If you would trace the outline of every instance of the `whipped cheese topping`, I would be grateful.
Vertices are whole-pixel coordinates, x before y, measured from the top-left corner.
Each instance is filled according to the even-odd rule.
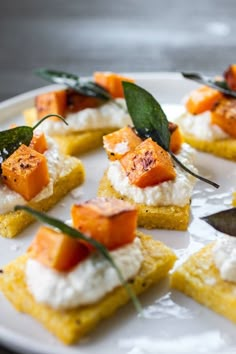
[[[98,301],[108,293],[121,284],[115,269],[100,253],[95,252],[85,260],[80,263],[70,272],[59,272],[51,269],[32,259],[27,260],[25,271],[27,286],[37,302],[46,304],[56,309],[69,309],[81,305],[93,303]],[[112,257],[126,280],[133,278],[139,271],[143,258],[140,241],[137,237],[133,242],[110,252]]]
[[[67,125],[61,121],[46,120],[41,124],[39,128],[44,132],[51,135],[56,135],[54,134],[62,135],[72,133],[78,131],[94,130],[98,129],[109,128],[120,128],[132,123],[129,115],[127,111],[126,104],[124,99],[120,98],[115,100],[119,104],[117,105],[111,101],[102,105],[97,108],[87,108],[78,112],[69,114],[66,118],[68,125]]]
[[[188,113],[185,114],[179,117],[175,122],[180,125],[181,129],[184,133],[192,135],[198,139],[208,141],[213,141],[218,140],[225,139],[229,138],[229,135],[222,130],[218,125],[212,124],[211,125],[210,112],[204,112],[204,113],[197,115],[192,115]]]
[[[212,251],[213,255],[213,259],[215,264],[219,271],[222,279],[226,280],[227,281],[236,282],[236,238],[231,236],[225,235],[221,238],[217,239]]]
[[[123,168],[118,160],[109,163],[109,166],[107,176],[113,187],[116,191],[138,203],[154,206],[163,205],[161,206],[172,205],[184,206],[189,202],[196,179],[191,175],[187,173],[177,165],[175,167],[177,175],[175,179],[170,181],[166,181],[155,186],[140,188],[130,183],[128,177],[127,177]],[[195,150],[186,144],[183,144],[181,150],[178,155],[179,160],[187,167],[196,173],[197,171],[193,164]]]
[[[48,185],[41,190],[41,192],[32,199],[32,202],[37,202],[50,196],[53,194],[53,185],[55,181],[62,175],[67,167],[67,171],[69,166],[68,167],[69,160],[67,161],[64,157],[59,151],[58,147],[50,137],[47,137],[48,148],[43,155],[46,157],[47,161],[49,176],[49,181]],[[13,210],[15,205],[24,205],[28,203],[21,195],[14,191],[10,189],[4,184],[0,182],[0,214],[4,214]]]

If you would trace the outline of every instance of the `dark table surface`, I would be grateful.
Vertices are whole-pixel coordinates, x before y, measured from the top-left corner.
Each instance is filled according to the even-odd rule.
[[[33,75],[33,69],[40,67],[46,67],[60,69],[89,76],[94,70],[102,70],[122,72],[179,71],[195,71],[212,74],[222,73],[227,65],[236,61],[236,42],[235,38],[236,28],[235,14],[236,4],[235,0],[200,0],[196,1],[184,0],[121,0],[117,1],[107,0],[43,0],[39,1],[25,0],[0,0],[0,101],[46,84],[43,80]],[[8,354],[13,353],[0,346],[0,353]]]

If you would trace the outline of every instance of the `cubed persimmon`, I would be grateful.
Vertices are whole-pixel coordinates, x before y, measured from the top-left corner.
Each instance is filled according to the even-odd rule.
[[[229,66],[224,73],[224,77],[227,83],[228,87],[232,90],[236,90],[236,64],[233,64]]]
[[[125,127],[107,135],[103,136],[103,144],[108,156],[110,160],[115,160],[119,159],[125,154],[129,151],[133,150],[136,146],[142,142],[141,138],[138,136],[130,126]]]
[[[40,153],[43,154],[47,149],[48,148],[46,138],[44,133],[40,132],[35,132],[32,139],[30,145],[28,146]]]
[[[94,72],[94,81],[98,84],[106,89],[110,93],[113,98],[123,98],[124,96],[122,81],[134,82],[134,80],[130,78],[125,77],[115,73],[109,72]]]
[[[63,116],[67,115],[66,114],[67,101],[66,90],[58,90],[60,91],[47,92],[49,93],[42,94],[36,97],[35,102],[35,104],[37,112],[37,117],[40,121],[43,117],[49,114],[57,114]],[[49,118],[56,121],[60,119],[59,118],[55,116],[56,117],[54,117]]]
[[[171,160],[169,153],[156,143],[149,137],[136,147],[133,151],[129,152],[120,159],[120,162],[124,169],[129,179],[130,183],[142,188],[149,186],[153,186],[165,181],[172,180],[176,177],[176,173]]]
[[[92,97],[80,94],[80,93],[72,89],[67,89],[66,93],[67,99],[67,113],[72,113],[80,111],[87,108],[95,108],[101,105],[101,100],[95,97]]]
[[[194,115],[200,114],[206,111],[211,110],[214,106],[223,96],[220,92],[210,87],[206,86],[202,86],[192,92],[191,93],[186,102],[185,105],[188,112]]]
[[[127,202],[113,198],[96,198],[81,204],[76,204],[72,206],[71,213],[74,227],[83,233],[98,241],[111,250],[133,241],[135,237],[135,233],[137,221],[137,211],[134,206]],[[89,244],[88,247],[92,248]]]
[[[172,123],[169,122],[169,129],[171,134],[170,141],[170,150],[174,153],[178,153],[181,147],[183,142],[183,138],[181,132],[179,128],[176,124]]]
[[[72,238],[64,233],[58,232],[48,227],[43,226],[39,228],[39,229],[35,237],[28,250],[31,258],[35,259],[46,266],[54,269],[58,271],[68,271],[75,266],[81,261],[85,259],[88,255],[89,251],[87,247],[76,239]]]
[[[11,189],[18,193],[25,199],[28,201],[37,195],[49,182],[49,177],[46,157],[33,149],[23,144],[19,148],[2,163],[2,179],[3,183],[7,185]]]
[[[232,98],[223,98],[219,103],[212,111],[211,114],[211,123],[214,124],[218,125],[222,130],[234,138],[236,138],[236,99]]]

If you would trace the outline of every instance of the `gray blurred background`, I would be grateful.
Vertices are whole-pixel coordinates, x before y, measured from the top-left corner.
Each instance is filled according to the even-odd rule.
[[[47,84],[42,80],[33,75],[33,68],[44,67],[59,69],[84,75],[89,75],[96,70],[109,70],[119,72],[179,71],[183,70],[214,74],[221,73],[231,63],[236,62],[236,23],[235,19],[236,0],[200,0],[196,1],[186,0],[71,0],[0,0],[0,101]],[[13,353],[0,346],[0,353],[8,354]]]
[[[84,75],[89,75],[95,70],[107,70],[123,72],[133,71],[169,71],[192,70],[207,73],[221,73],[229,63],[236,61],[236,42],[235,38],[236,28],[235,14],[236,0],[200,0],[196,1],[184,0],[120,0],[116,1],[108,0],[45,0],[36,1],[32,0],[0,0],[0,101],[20,93],[45,85],[46,83],[32,74],[33,69],[40,67],[47,67],[67,70]]]

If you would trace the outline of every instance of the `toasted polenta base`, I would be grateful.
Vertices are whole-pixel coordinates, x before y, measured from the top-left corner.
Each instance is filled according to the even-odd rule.
[[[232,202],[233,206],[235,206],[236,208],[236,192],[234,192],[233,195],[233,201]]]
[[[95,304],[64,311],[55,310],[45,305],[36,302],[29,292],[26,286],[24,268],[28,255],[26,254],[11,263],[5,267],[2,274],[0,274],[0,288],[17,310],[29,314],[38,320],[51,332],[67,345],[75,342],[93,329],[102,319],[110,316],[121,306],[129,301],[129,296],[123,287],[118,287]],[[168,272],[172,267],[176,258],[173,252],[161,242],[155,241],[149,236],[139,233],[144,259],[140,270],[136,277],[129,283],[135,293],[140,294],[153,284],[157,282],[162,278],[166,276]]]
[[[219,157],[222,157],[231,160],[236,160],[236,139],[228,139],[213,141],[208,141],[200,140],[191,135],[187,135],[186,133],[183,134],[185,142],[197,149],[206,152],[211,153]]]
[[[65,162],[60,178],[55,182],[54,187],[53,194],[50,196],[38,202],[30,202],[27,204],[35,209],[42,211],[47,211],[53,206],[72,189],[80,185],[84,181],[85,175],[84,167],[79,159],[73,157],[65,156]],[[31,215],[22,210],[14,211],[3,214],[0,215],[0,235],[8,238],[12,238],[18,234],[30,224],[35,220]]]
[[[138,212],[138,226],[147,228],[148,229],[152,229],[156,228],[161,229],[182,230],[186,230],[188,226],[189,222],[190,212],[190,203],[182,207],[173,205],[169,206],[150,206],[143,204],[137,204],[132,200],[127,197],[122,195],[114,189],[107,177],[107,173],[106,171],[99,184],[97,195],[100,197],[113,197],[124,200],[136,205]]]
[[[171,275],[171,286],[191,297],[200,303],[208,307],[214,311],[226,317],[236,323],[236,284],[231,282],[225,281],[221,278],[218,269],[215,267],[212,256],[212,250],[213,244],[210,244],[192,256]]]
[[[112,128],[106,128],[94,130],[78,132],[71,133],[63,135],[51,135],[53,139],[57,142],[61,152],[67,155],[77,155],[91,150],[102,146],[103,139],[102,139],[104,135],[108,134],[118,129],[118,127]],[[23,112],[25,119],[26,125],[33,126],[37,121],[37,116],[35,108],[30,108]]]

